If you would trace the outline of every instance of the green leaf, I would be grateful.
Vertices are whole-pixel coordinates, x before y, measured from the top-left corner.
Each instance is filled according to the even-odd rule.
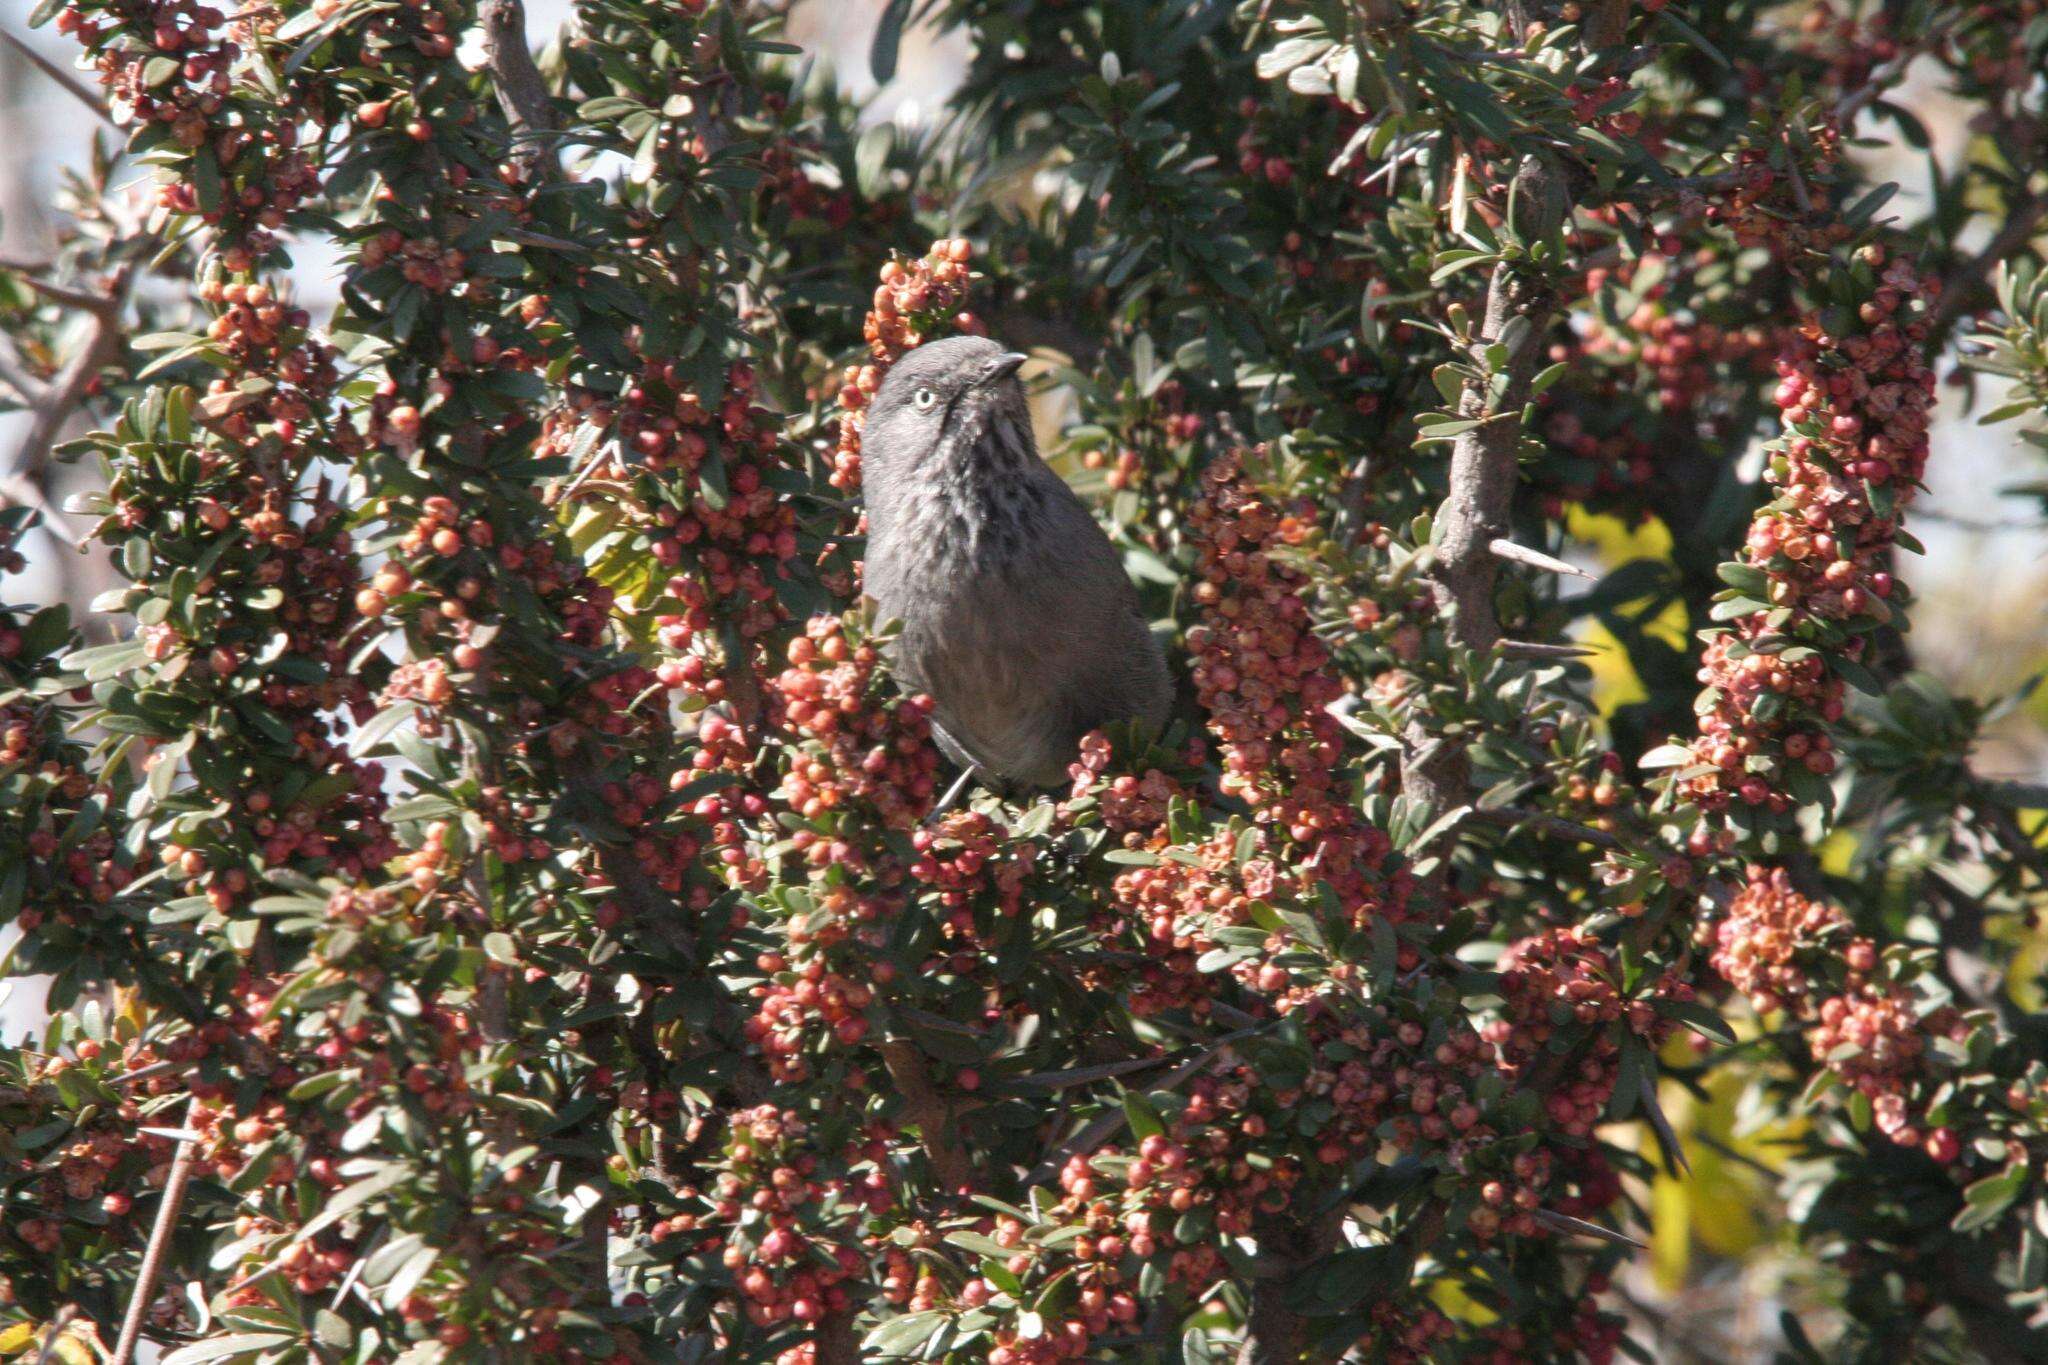
[[[947,1322],[945,1314],[937,1311],[926,1311],[893,1318],[879,1326],[866,1337],[863,1343],[866,1350],[893,1357],[900,1357],[919,1354],[927,1341]]]
[[[313,1238],[317,1233],[338,1222],[373,1199],[405,1182],[412,1174],[410,1166],[403,1162],[391,1162],[375,1172],[356,1181],[333,1196],[316,1216],[303,1225],[294,1236],[293,1243],[303,1243]]]
[[[870,70],[877,84],[886,84],[893,79],[897,68],[902,32],[912,10],[912,0],[890,0],[877,23],[869,54]]]
[[[253,1355],[298,1341],[296,1334],[277,1332],[233,1333],[202,1341],[180,1348],[162,1357],[159,1365],[201,1365],[205,1362],[219,1361],[240,1355]]]
[[[1260,55],[1254,68],[1259,78],[1271,80],[1284,77],[1297,68],[1321,58],[1333,45],[1328,37],[1291,37],[1280,42]]]
[[[409,702],[399,702],[383,709],[362,725],[350,736],[348,750],[352,757],[361,757],[372,749],[414,714],[415,706]]]
[[[206,338],[193,334],[171,331],[144,333],[128,343],[134,349],[146,351],[171,350],[202,343]]]
[[[951,1233],[944,1240],[949,1244],[958,1246],[975,1254],[997,1260],[1005,1260],[1015,1253],[985,1235],[967,1231]]]
[[[1899,192],[1900,186],[1894,182],[1888,182],[1877,186],[1859,199],[1841,215],[1841,221],[1849,227],[1860,227],[1870,221],[1878,211]]]
[[[2011,1207],[2025,1187],[2028,1172],[2026,1166],[2014,1165],[1998,1173],[1979,1180],[1966,1187],[1963,1193],[1965,1207],[1956,1214],[1950,1226],[1958,1232],[1974,1231],[1995,1223]]]
[[[1717,46],[1672,10],[1667,9],[1658,13],[1657,20],[1677,33],[1680,40],[1695,48],[1724,70],[1733,70],[1732,64]]]
[[[1655,1001],[1655,1009],[1658,1014],[1677,1019],[1697,1033],[1730,1044],[1738,1041],[1734,1031],[1715,1011],[1696,1001],[1683,1001],[1666,998]]]
[[[199,212],[204,215],[215,212],[220,208],[223,194],[223,177],[213,149],[209,146],[203,146],[193,155],[189,175]]]
[[[1165,1125],[1159,1114],[1139,1091],[1127,1091],[1123,1098],[1123,1105],[1129,1126],[1134,1137],[1141,1141],[1147,1137],[1165,1133]]]
[[[1719,565],[1716,572],[1720,580],[1744,595],[1754,598],[1767,600],[1769,595],[1769,579],[1764,570],[1756,566],[1737,562],[1725,562]]]

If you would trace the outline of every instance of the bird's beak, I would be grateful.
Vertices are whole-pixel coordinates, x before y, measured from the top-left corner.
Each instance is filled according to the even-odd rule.
[[[989,362],[982,375],[976,382],[976,387],[988,388],[1015,374],[1028,358],[1025,354],[1012,352],[1001,356]]]

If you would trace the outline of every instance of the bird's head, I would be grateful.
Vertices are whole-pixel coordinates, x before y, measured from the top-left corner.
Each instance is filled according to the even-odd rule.
[[[910,351],[892,367],[870,406],[862,432],[862,458],[870,496],[899,482],[934,476],[941,464],[996,469],[1009,462],[1036,459],[1025,396],[1017,372],[1026,357],[983,337],[955,337],[936,341]]]

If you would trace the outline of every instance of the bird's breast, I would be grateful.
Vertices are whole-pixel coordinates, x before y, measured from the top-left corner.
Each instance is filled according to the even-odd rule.
[[[1024,566],[1039,538],[1044,508],[1044,494],[1023,478],[939,479],[910,497],[900,517],[892,523],[883,554],[891,562],[892,576],[907,579],[915,590],[941,593],[972,581],[1013,575]]]

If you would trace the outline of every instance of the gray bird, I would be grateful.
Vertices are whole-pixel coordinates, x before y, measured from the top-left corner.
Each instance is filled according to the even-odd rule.
[[[1117,554],[1080,499],[1038,455],[1018,369],[1026,358],[983,338],[957,337],[918,347],[893,366],[869,409],[862,437],[863,478],[869,526],[865,582],[879,622],[901,622],[892,662],[904,687],[932,695],[937,743],[948,755],[992,784],[1051,786],[1064,782],[1082,734],[1111,722],[1132,719],[1156,729],[1167,716],[1172,693],[1165,663]]]

